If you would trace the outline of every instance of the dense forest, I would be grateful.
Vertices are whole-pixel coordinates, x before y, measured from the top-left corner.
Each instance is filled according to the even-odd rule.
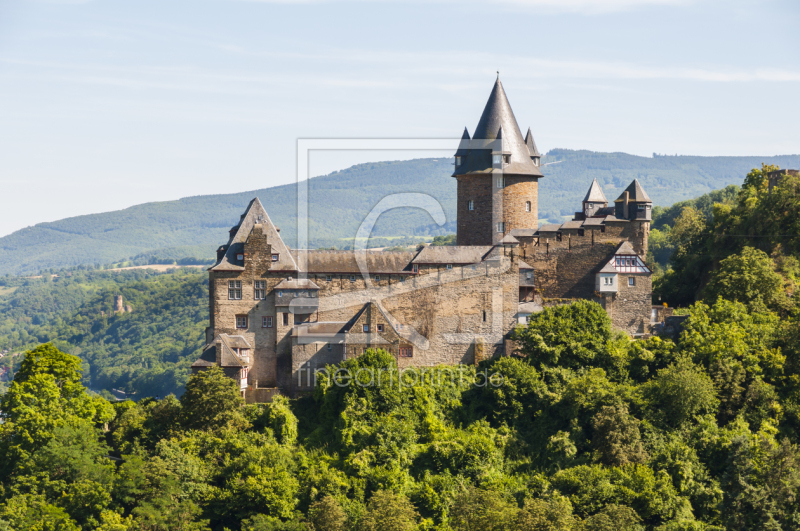
[[[290,184],[247,192],[189,197],[175,201],[142,204],[119,211],[81,216],[35,225],[0,238],[0,274],[33,274],[45,269],[59,269],[84,264],[105,264],[124,261],[140,264],[168,260],[213,258],[216,247],[225,243],[228,229],[235,225],[250,200],[259,196],[274,223],[282,229],[281,235],[290,246],[296,247],[297,185]],[[416,242],[455,231],[456,181],[451,177],[453,158],[447,157],[362,164],[308,180],[309,244],[313,247],[350,248],[359,226],[373,207],[385,196],[395,193],[416,192],[430,195],[441,204],[447,221],[441,228],[422,210],[409,207],[390,210],[378,218],[368,246],[383,247]],[[800,155],[757,157],[636,156],[626,154],[554,149],[543,158],[545,177],[539,182],[539,217],[541,222],[562,222],[578,209],[593,178],[597,178],[610,202],[636,177],[656,204],[664,206],[693,198],[738,182],[749,169],[764,163],[793,168],[800,167]]]
[[[21,357],[12,355],[41,343],[52,342],[64,351],[79,356],[83,361],[83,384],[110,397],[109,390],[116,389],[139,396],[151,396],[181,393],[188,377],[191,363],[198,357],[204,341],[204,330],[208,323],[208,279],[205,270],[181,268],[164,273],[144,269],[121,271],[89,270],[82,268],[32,279],[19,278],[0,280],[0,351],[10,351],[0,361],[0,367],[19,365]],[[114,298],[121,294],[125,305],[131,307],[132,313],[114,313]]]
[[[0,405],[0,530],[141,530],[352,531],[706,530],[795,529],[800,516],[800,449],[800,382],[799,321],[719,298],[711,307],[701,301],[692,306],[680,338],[635,340],[613,331],[607,315],[597,304],[585,301],[543,311],[515,333],[523,355],[486,360],[476,367],[436,367],[398,372],[392,356],[378,350],[344,362],[336,372],[321,373],[314,394],[290,401],[281,396],[269,404],[243,405],[235,383],[216,369],[190,378],[183,396],[110,403],[81,386],[81,361],[47,344],[30,351]]]
[[[747,173],[741,188],[732,186],[694,200],[678,204],[668,209],[655,209],[649,261],[657,272],[654,282],[654,295],[674,306],[685,306],[700,298],[712,298],[720,295],[751,304],[758,298],[762,304],[774,311],[786,313],[794,307],[790,297],[797,292],[795,288],[800,275],[800,226],[797,222],[800,218],[800,180],[795,176],[786,176],[770,193],[765,175],[778,167],[764,165]]]

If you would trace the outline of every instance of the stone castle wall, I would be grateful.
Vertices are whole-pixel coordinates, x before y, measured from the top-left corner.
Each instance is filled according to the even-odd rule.
[[[514,228],[529,228],[538,226],[538,178],[526,176],[491,174],[481,175],[459,175],[457,187],[457,245],[494,245],[506,234]],[[505,222],[505,233],[497,233],[497,222]],[[499,176],[504,179],[504,186],[498,189],[496,180]],[[469,201],[473,201],[474,209],[469,211]],[[526,211],[526,202],[530,202],[530,210]]]

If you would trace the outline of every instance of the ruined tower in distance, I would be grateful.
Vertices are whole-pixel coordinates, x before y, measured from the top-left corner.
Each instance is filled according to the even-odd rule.
[[[513,229],[536,229],[538,225],[538,179],[543,176],[539,166],[540,156],[530,130],[524,139],[498,76],[478,124],[471,139],[466,127],[459,148],[455,155],[455,170],[453,175],[457,180],[457,246],[494,245]]]

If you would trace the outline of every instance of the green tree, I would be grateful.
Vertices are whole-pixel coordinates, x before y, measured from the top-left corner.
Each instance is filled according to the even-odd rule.
[[[241,411],[244,402],[237,382],[227,377],[219,367],[214,367],[209,370],[202,371],[192,376],[186,386],[186,390],[181,399],[183,425],[188,429],[209,430],[211,431],[245,427],[247,423]]]
[[[494,491],[475,488],[468,485],[455,500],[450,512],[451,524],[456,531],[504,531],[512,529],[516,521],[519,510],[516,504]]]
[[[418,523],[419,515],[414,506],[406,497],[387,490],[378,490],[371,496],[366,513],[359,523],[359,530],[364,531],[410,531],[415,529]]]
[[[314,531],[345,531],[347,528],[347,515],[333,496],[327,495],[311,505],[309,509],[309,521],[312,525]]]
[[[648,458],[641,441],[641,437],[639,429],[639,421],[630,415],[624,403],[616,406],[605,406],[593,417],[593,425],[594,431],[592,443],[600,458],[601,462],[610,466],[620,466],[632,463],[644,463]]]
[[[573,369],[589,366],[597,366],[597,360],[605,351],[605,343],[612,338],[611,319],[598,303],[582,300],[568,305],[546,308],[540,312],[533,314],[527,327],[518,327],[514,333],[514,338],[520,342],[522,351],[526,354],[528,361],[538,368],[545,366],[556,366]]]
[[[650,400],[650,415],[662,423],[670,426],[677,427],[698,415],[716,412],[719,404],[712,380],[705,372],[687,360],[681,360],[669,367],[658,371],[658,376],[646,387],[645,392]]]
[[[789,305],[788,298],[783,290],[784,280],[776,271],[774,262],[765,252],[749,247],[745,247],[740,254],[734,254],[721,261],[719,269],[712,272],[710,280],[704,291],[704,299],[713,302],[720,298],[742,302],[752,307],[758,308],[762,305],[774,311],[787,310]]]
[[[523,509],[519,511],[515,520],[513,530],[518,531],[572,531],[579,524],[573,514],[572,505],[566,497],[556,496],[548,499],[535,498],[526,500]]]

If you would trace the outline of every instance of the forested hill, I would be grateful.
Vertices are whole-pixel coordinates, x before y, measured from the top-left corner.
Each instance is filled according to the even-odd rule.
[[[189,257],[210,258],[217,246],[225,242],[227,232],[253,197],[258,195],[290,246],[296,241],[295,223],[297,208],[295,184],[238,193],[189,197],[175,201],[143,204],[119,211],[75,217],[26,228],[0,239],[0,274],[29,274],[45,269],[68,267],[81,264],[106,264],[130,258],[144,253],[174,259]],[[549,152],[542,162],[551,164],[544,169],[546,177],[540,181],[539,207],[541,221],[558,221],[576,211],[592,179],[597,178],[611,202],[633,178],[638,178],[656,204],[664,206],[740,182],[742,175],[764,163],[790,168],[800,168],[800,155],[736,157],[661,156],[642,157],[625,154],[556,149]],[[342,171],[311,179],[309,183],[309,235],[312,246],[336,246],[341,248],[350,245],[359,225],[371,208],[385,195],[400,192],[423,192],[431,195],[441,203],[447,216],[447,225],[439,228],[425,212],[414,208],[395,209],[381,216],[372,235],[379,236],[415,236],[444,234],[455,230],[455,180],[451,178],[452,158],[361,164]]]

